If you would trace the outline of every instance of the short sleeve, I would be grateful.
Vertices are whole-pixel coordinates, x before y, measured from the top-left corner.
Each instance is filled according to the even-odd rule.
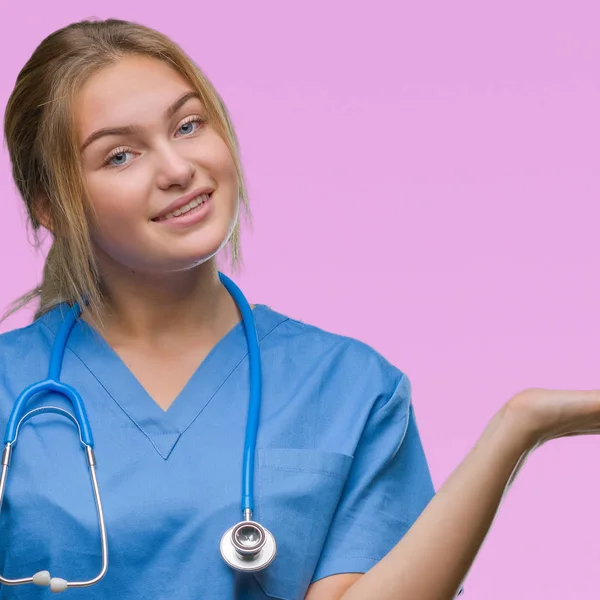
[[[341,573],[365,573],[384,557],[404,536],[435,494],[435,490],[418,429],[411,397],[411,387],[409,379],[403,373],[390,399],[371,414],[358,444],[349,477],[330,527],[326,541],[312,580],[313,582],[328,576]]]

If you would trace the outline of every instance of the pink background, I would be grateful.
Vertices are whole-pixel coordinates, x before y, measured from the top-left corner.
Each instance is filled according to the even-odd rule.
[[[224,97],[239,134],[255,223],[244,231],[245,271],[236,278],[252,302],[261,302],[299,319],[367,341],[408,374],[412,382],[418,421],[437,488],[469,451],[491,416],[513,394],[524,387],[597,388],[600,352],[599,141],[600,137],[599,12],[596,2],[408,2],[241,1],[148,3],[105,0],[94,5],[80,2],[4,2],[0,9],[0,100],[3,110],[18,72],[43,37],[70,22],[90,17],[131,19],[162,30],[190,53]],[[494,599],[598,599],[596,570],[599,561],[600,439],[585,437],[553,441],[532,455],[508,496],[466,581],[466,597]],[[21,205],[11,179],[7,151],[3,147],[0,168],[2,281],[0,307],[39,282],[43,259],[30,248]],[[27,323],[32,311],[25,310],[4,324],[3,330]]]

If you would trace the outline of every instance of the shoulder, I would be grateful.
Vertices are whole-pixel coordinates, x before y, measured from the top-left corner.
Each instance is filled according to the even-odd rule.
[[[410,383],[405,373],[369,344],[350,336],[333,332],[323,328],[277,312],[267,307],[262,308],[269,312],[269,316],[277,323],[261,341],[261,351],[273,357],[285,357],[285,366],[290,372],[311,373],[313,377],[320,376],[332,382],[339,388],[353,388],[361,392],[363,397],[373,394],[380,398],[390,397],[400,386],[405,388],[408,395]]]
[[[67,304],[59,304],[52,308],[47,312],[29,324],[0,333],[0,361],[6,356],[11,356],[15,353],[31,351],[39,348],[45,351],[51,346],[54,337],[60,327],[68,308]]]
[[[6,331],[0,334],[0,404],[8,399],[11,404],[16,396],[24,387],[37,379],[41,379],[46,374],[48,367],[48,358],[54,334],[46,323],[46,319],[42,317],[31,324]]]
[[[41,345],[46,347],[49,339],[53,335],[51,330],[46,326],[43,317],[30,324],[22,327],[11,329],[0,334],[0,361],[10,364],[12,360],[20,357],[24,358],[31,355],[31,352]]]

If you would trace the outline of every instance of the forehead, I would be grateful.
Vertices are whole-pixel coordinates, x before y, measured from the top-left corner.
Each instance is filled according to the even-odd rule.
[[[94,130],[104,127],[137,124],[150,126],[163,118],[165,109],[183,93],[192,89],[188,82],[176,71],[165,62],[147,57],[132,56],[123,58],[118,62],[102,69],[90,77],[79,92],[75,100],[75,116],[80,142]]]

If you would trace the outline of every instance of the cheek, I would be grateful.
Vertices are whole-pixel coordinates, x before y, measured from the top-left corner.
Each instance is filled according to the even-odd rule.
[[[147,213],[146,202],[147,195],[142,187],[136,182],[134,177],[127,179],[123,177],[118,182],[110,177],[104,177],[101,183],[92,181],[88,183],[89,199],[94,215],[90,224],[91,232],[94,241],[107,250],[123,248],[138,243],[141,233],[141,229],[146,222]]]
[[[89,201],[95,214],[99,226],[107,225],[116,226],[126,223],[129,228],[136,222],[143,222],[146,216],[146,201],[147,195],[144,187],[140,185],[139,178],[131,177],[123,177],[118,181],[110,177],[105,177],[100,181],[88,181]]]
[[[238,179],[234,161],[224,140],[219,137],[216,132],[211,131],[211,137],[208,143],[204,144],[202,160],[213,176],[217,178],[220,182],[230,184]]]

